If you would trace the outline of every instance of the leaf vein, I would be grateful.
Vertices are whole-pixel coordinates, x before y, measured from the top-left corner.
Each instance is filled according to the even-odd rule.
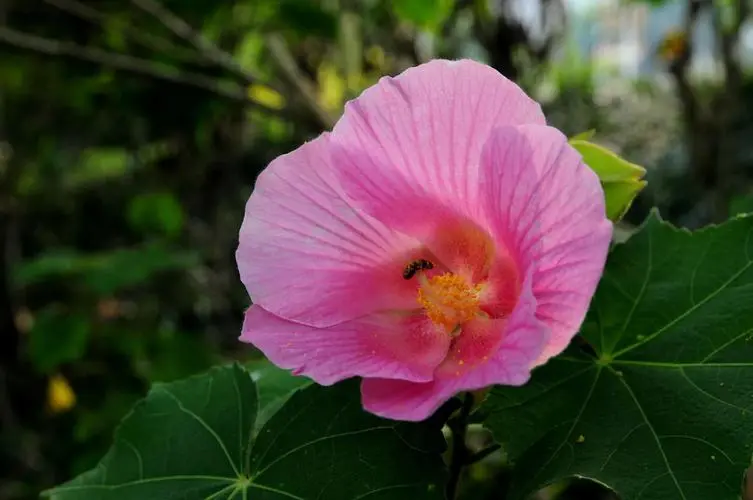
[[[405,484],[391,485],[379,488],[360,495],[351,500],[362,500],[374,494],[381,493],[387,491],[398,489],[417,487],[423,486],[426,483],[422,483],[411,483]]]
[[[248,485],[249,488],[254,488],[266,491],[280,495],[289,498],[297,500],[306,500],[302,497],[300,497],[288,492],[271,487],[251,482]],[[248,489],[246,488],[244,491]]]
[[[553,453],[549,457],[539,470],[539,472],[543,472],[560,451],[568,442],[573,431],[579,422],[582,415],[589,403],[600,377],[602,370],[599,366],[593,381],[585,398],[569,429],[565,434],[565,437]]]
[[[120,437],[119,440],[132,450],[135,455],[138,462],[139,474],[139,479],[143,479],[144,477],[143,462],[143,458],[139,450],[128,440],[124,438]]]
[[[91,489],[98,490],[115,490],[145,484],[156,483],[170,481],[200,480],[205,481],[213,481],[227,483],[235,483],[237,479],[218,476],[194,475],[189,475],[179,476],[169,476],[149,478],[113,485],[100,484],[90,485],[85,485],[55,488],[51,491],[54,493],[59,493],[77,491],[83,491]]]
[[[731,464],[735,463],[724,450],[704,439],[699,437],[687,435],[664,435],[659,437],[662,439],[686,439],[701,442],[714,449],[724,456],[725,459]]]
[[[213,500],[217,498],[228,491],[232,489],[237,488],[237,484],[233,483],[231,483],[225,487],[213,493],[206,497],[205,498],[204,500]]]
[[[637,430],[645,425],[645,423],[640,423],[635,426],[625,434],[621,440],[616,444],[613,450],[609,454],[603,464],[599,469],[600,472],[604,470],[614,455],[619,449],[622,444]]]
[[[623,324],[618,338],[623,337],[639,304],[645,295],[651,275],[653,271],[653,239],[651,231],[647,231],[648,256],[645,276],[638,294],[634,301],[630,310]],[[612,357],[618,357],[622,352],[619,352]]]
[[[642,406],[629,385],[623,376],[619,376],[615,373],[616,378],[620,381],[627,391],[640,413],[655,441],[660,454],[663,460],[668,473],[672,479],[682,499],[687,500],[687,499],[672,469],[662,445],[659,437],[649,420]]]
[[[238,433],[239,437],[238,450],[239,455],[238,458],[238,464],[242,469],[244,466],[243,431],[243,407],[241,393],[236,376],[234,369],[231,377],[236,394],[236,399],[238,410]],[[244,474],[248,472],[248,470],[243,470]]]
[[[691,386],[703,395],[711,399],[724,405],[740,411],[744,413],[750,412],[750,408],[744,408],[728,402],[717,397],[702,388],[695,383],[687,374],[681,366],[680,371],[683,376]]]
[[[704,359],[699,362],[704,363],[709,359],[710,359],[721,351],[742,338],[749,335],[753,334],[753,328],[752,328],[745,331],[741,334],[733,338],[719,347],[715,349],[708,355]]]
[[[739,271],[735,273],[719,287],[702,300],[653,333],[647,336],[642,340],[617,352],[614,357],[620,356],[652,340],[663,333],[670,328],[687,317],[699,308],[714,298],[723,291],[748,270],[753,265],[753,261],[748,261]]]
[[[158,390],[164,393],[174,401],[180,411],[188,415],[194,419],[212,435],[224,453],[228,461],[228,462],[236,476],[241,476],[227,448],[215,431],[198,415],[184,406],[182,402],[173,394],[162,385]]]
[[[589,362],[587,367],[579,370],[570,375],[559,380],[555,383],[547,387],[542,391],[525,400],[517,402],[513,404],[504,407],[498,408],[499,412],[508,410],[525,405],[537,399],[573,379],[592,369],[595,365]],[[562,357],[557,359],[563,359]],[[578,362],[587,363],[580,361]]]
[[[294,453],[309,446],[322,442],[343,437],[351,436],[381,430],[394,430],[394,426],[379,426],[370,428],[344,432],[320,437],[302,444],[291,449],[274,459],[266,466],[255,474],[254,475],[254,479],[258,479],[260,477],[269,469],[277,463]]]

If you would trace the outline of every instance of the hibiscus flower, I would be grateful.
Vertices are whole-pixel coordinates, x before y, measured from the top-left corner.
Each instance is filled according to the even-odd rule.
[[[513,83],[488,66],[475,62],[437,60],[410,69],[394,78],[386,77],[349,103],[333,130],[272,161],[259,176],[246,208],[237,255],[238,269],[254,305],[245,314],[241,339],[258,347],[273,363],[326,385],[355,376],[362,377],[362,401],[366,411],[397,420],[423,420],[457,392],[480,389],[494,384],[521,385],[529,379],[531,370],[563,351],[579,329],[603,269],[612,232],[599,180],[559,131],[547,125],[539,105]]]

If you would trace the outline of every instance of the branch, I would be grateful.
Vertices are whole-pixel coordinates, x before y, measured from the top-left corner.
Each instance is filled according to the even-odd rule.
[[[174,56],[186,62],[197,64],[207,65],[212,63],[191,50],[188,50],[175,44],[171,41],[162,37],[146,33],[138,29],[131,25],[127,25],[122,28],[133,41],[143,46],[156,52],[170,53]],[[60,10],[79,18],[104,28],[107,21],[107,14],[97,10],[76,0],[43,0],[48,4]]]
[[[446,496],[447,500],[456,500],[458,496],[459,484],[463,469],[468,463],[468,458],[469,452],[466,443],[466,439],[468,424],[468,418],[473,407],[474,401],[471,393],[466,393],[460,413],[455,417],[450,419],[447,424],[452,433],[452,449],[449,470],[449,477],[446,489]]]
[[[748,12],[749,6],[747,0],[735,0],[735,19],[730,29],[726,29],[722,21],[720,9],[719,5],[715,3],[712,6],[712,16],[716,32],[718,34],[727,85],[733,93],[737,91],[742,83],[742,72],[739,59],[736,53],[739,44],[740,32],[743,24],[748,16]]]
[[[288,49],[284,39],[275,33],[267,37],[267,44],[275,62],[282,72],[285,78],[300,94],[304,99],[308,108],[314,113],[324,128],[328,129],[332,127],[337,119],[319,105],[314,84],[299,68],[294,58]]]
[[[679,97],[681,101],[684,120],[689,130],[693,130],[699,121],[702,119],[700,115],[700,105],[689,81],[688,76],[688,70],[693,54],[693,35],[697,20],[703,5],[703,0],[689,0],[683,27],[685,38],[685,44],[682,53],[677,56],[670,66],[670,72],[674,77],[677,85]]]
[[[270,109],[250,100],[242,88],[234,84],[225,84],[210,77],[194,73],[176,72],[175,68],[143,59],[79,45],[73,43],[46,38],[21,32],[5,27],[0,27],[0,42],[23,49],[54,56],[63,56],[112,67],[116,69],[144,75],[159,79],[202,89],[232,100],[239,101],[258,108],[268,113],[278,115],[286,115],[279,111]]]
[[[261,79],[244,68],[234,59],[232,55],[222,50],[195,30],[185,21],[170,11],[156,0],[130,0],[133,4],[151,15],[177,36],[189,42],[207,59],[242,78],[248,85],[261,83]],[[299,69],[295,61],[287,48],[283,39],[272,35],[268,41],[275,60],[288,81],[303,97],[310,111],[312,111],[324,128],[331,128],[336,120],[325,110],[319,106],[314,85],[310,81]],[[263,84],[280,92],[268,83]]]
[[[208,60],[240,77],[248,84],[262,83],[260,78],[241,66],[232,56],[215,45],[194,29],[185,21],[170,11],[156,0],[131,0],[132,3],[155,18],[175,35],[189,42]]]
[[[750,14],[751,4],[748,0],[736,0],[734,4],[736,17],[733,27],[733,32],[739,36],[739,33],[746,20],[747,20]]]
[[[736,75],[737,71],[734,53],[735,38],[733,33],[729,32],[725,27],[722,21],[718,6],[712,6],[712,18],[714,26],[714,30],[718,37],[719,43],[726,80],[728,85],[737,80]]]

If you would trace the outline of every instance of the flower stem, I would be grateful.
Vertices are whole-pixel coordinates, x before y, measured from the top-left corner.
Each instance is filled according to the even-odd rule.
[[[457,498],[458,488],[463,468],[467,463],[469,452],[466,445],[466,438],[468,423],[468,418],[473,407],[474,401],[472,393],[466,393],[460,413],[456,416],[450,419],[447,424],[452,434],[452,450],[449,469],[449,480],[447,485],[446,494],[447,500],[454,500]]]

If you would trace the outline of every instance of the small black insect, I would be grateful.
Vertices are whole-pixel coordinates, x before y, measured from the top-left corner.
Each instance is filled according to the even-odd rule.
[[[403,279],[409,280],[419,271],[424,270],[428,270],[433,269],[434,266],[432,262],[424,259],[417,259],[412,261],[406,265],[403,271]]]

